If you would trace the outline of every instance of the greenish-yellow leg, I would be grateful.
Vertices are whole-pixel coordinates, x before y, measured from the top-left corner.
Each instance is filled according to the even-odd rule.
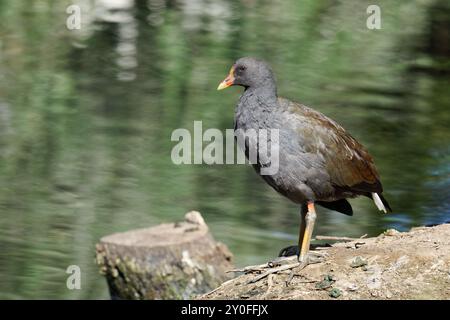
[[[307,205],[306,208],[302,207],[302,211],[301,213],[302,219],[300,227],[299,238],[299,259],[298,257],[299,262],[306,262],[309,250],[316,217],[316,213],[314,205],[314,202],[310,201]]]

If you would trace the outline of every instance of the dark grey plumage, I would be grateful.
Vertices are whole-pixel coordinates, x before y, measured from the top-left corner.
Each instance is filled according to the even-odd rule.
[[[314,201],[323,206],[340,211],[347,214],[352,214],[351,206],[346,204],[345,198],[352,198],[362,194],[371,198],[373,192],[381,196],[382,189],[378,174],[371,157],[364,147],[353,138],[337,123],[320,113],[303,105],[277,96],[277,92],[275,80],[272,70],[265,62],[252,58],[245,57],[236,61],[234,69],[235,84],[244,86],[245,90],[240,98],[235,111],[235,129],[279,129],[280,137],[279,171],[272,175],[263,175],[262,178],[277,191],[297,203],[302,204],[308,201]],[[255,169],[259,172],[259,165],[254,165]],[[382,198],[384,204],[388,206],[386,201]]]
[[[235,129],[242,142],[242,132],[278,129],[279,135],[278,149],[279,159],[279,169],[269,175],[262,175],[263,179],[277,191],[301,206],[301,220],[298,245],[295,250],[302,265],[307,265],[309,257],[309,249],[316,218],[315,204],[350,215],[354,212],[346,199],[362,195],[372,198],[379,210],[386,212],[390,207],[382,195],[382,187],[372,158],[363,146],[359,143],[338,124],[321,113],[298,103],[278,97],[275,80],[272,70],[265,62],[252,58],[241,58],[235,62],[228,76],[218,85],[218,91],[233,85],[241,85],[246,89],[239,100],[235,113]],[[264,156],[265,152],[257,153],[263,157],[258,157],[254,167],[258,173],[263,173],[270,159]],[[242,146],[246,151],[246,156],[251,155],[251,150],[255,145],[257,139],[250,137],[250,141],[245,140]],[[284,254],[289,254],[292,250],[288,249],[280,251]],[[258,141],[257,148],[264,148],[263,144]],[[269,140],[268,144],[277,145]]]

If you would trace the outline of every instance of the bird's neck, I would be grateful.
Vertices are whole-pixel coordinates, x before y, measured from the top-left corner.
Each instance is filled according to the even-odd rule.
[[[275,83],[271,82],[264,85],[255,87],[247,87],[243,95],[244,96],[250,96],[252,95],[258,97],[260,100],[265,101],[268,103],[275,103],[277,100],[277,89]]]

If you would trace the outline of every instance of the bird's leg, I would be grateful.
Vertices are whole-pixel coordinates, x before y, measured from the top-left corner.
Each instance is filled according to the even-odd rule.
[[[289,285],[293,278],[295,273],[294,269],[301,270],[307,266],[308,264],[320,262],[323,258],[319,258],[319,261],[314,261],[309,254],[309,250],[316,217],[315,207],[313,201],[308,201],[307,206],[302,206],[302,210],[301,212],[302,218],[299,235],[299,247],[300,249],[298,257],[298,265],[294,268],[292,268],[287,280],[286,281],[286,285]]]
[[[309,252],[310,244],[314,227],[316,216],[314,201],[309,201],[307,204],[302,206],[301,215],[301,222],[299,232],[299,243],[298,248],[300,248],[297,255],[298,262],[292,263],[292,257],[282,256],[272,261],[267,264],[268,270],[250,280],[248,283],[252,283],[260,280],[272,274],[282,272],[287,270],[291,270],[285,285],[289,285],[293,278],[296,272],[306,267],[307,265],[322,262],[325,255],[320,253]],[[284,249],[279,253],[281,254],[285,249]],[[293,248],[292,246],[287,248]]]
[[[301,251],[303,242],[305,237],[306,225],[306,216],[308,212],[308,208],[307,205],[302,205],[300,215],[301,219],[299,227],[298,249],[297,256],[299,261],[300,261]]]
[[[279,257],[268,262],[268,266],[279,266],[291,261],[291,255],[297,255],[297,260],[303,268],[310,263],[318,263],[323,261],[323,259],[327,254],[313,251],[309,251],[316,215],[314,205],[315,204],[311,201],[301,207],[301,218],[299,232],[298,246],[290,246],[283,249],[279,252]]]
[[[250,280],[249,284],[260,280],[272,274],[282,272],[287,270],[291,270],[285,285],[289,285],[297,271],[304,269],[309,264],[319,263],[323,261],[323,256],[321,253],[317,259],[312,259],[311,253],[309,251],[310,244],[314,227],[316,216],[314,202],[310,201],[306,205],[302,206],[301,215],[301,221],[299,233],[299,247],[300,249],[297,258],[298,262],[290,263],[292,257],[281,257],[268,263],[268,270]]]
[[[309,201],[307,204],[307,210],[302,210],[302,223],[300,229],[299,242],[299,246],[300,250],[298,259],[300,263],[307,262],[308,254],[313,231],[316,217],[315,207],[313,201]]]

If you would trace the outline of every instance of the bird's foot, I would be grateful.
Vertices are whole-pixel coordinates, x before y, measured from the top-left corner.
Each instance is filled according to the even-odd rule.
[[[298,266],[296,266],[290,269],[291,270],[289,275],[286,281],[286,286],[288,286],[291,282],[296,273],[297,273],[306,267],[311,264],[323,263],[327,254],[322,252],[309,251],[307,255],[303,257],[299,256],[297,257],[298,261]]]
[[[324,252],[314,251],[310,250],[307,255],[304,259],[301,259],[301,255],[297,256],[300,263],[302,263],[303,260],[305,260],[310,264],[312,264],[324,262],[325,259],[328,255],[328,253]]]
[[[314,264],[323,262],[327,254],[319,252],[309,251],[308,255],[304,258],[300,260],[298,256],[294,255],[287,257],[279,257],[268,262],[265,266],[261,265],[256,268],[248,269],[244,271],[249,272],[257,272],[261,273],[250,280],[249,279],[249,283],[253,283],[258,281],[266,277],[271,274],[283,273],[284,271],[291,270],[287,281],[286,282],[287,286],[291,282],[293,277],[295,273],[303,269],[310,264]]]

